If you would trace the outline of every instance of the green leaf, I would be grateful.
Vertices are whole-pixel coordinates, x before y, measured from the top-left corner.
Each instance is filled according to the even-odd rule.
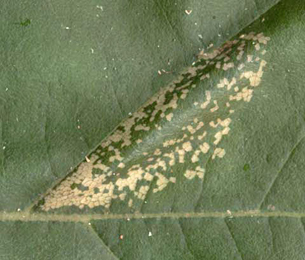
[[[206,47],[212,42],[218,46],[239,31],[274,4],[278,0],[266,0],[259,3],[249,1],[239,5],[240,0],[190,2],[185,0],[173,1],[106,1],[94,0],[89,3],[80,0],[64,2],[60,0],[27,2],[29,1],[16,2],[2,1],[0,13],[1,29],[0,49],[1,53],[0,65],[1,89],[0,97],[1,143],[5,149],[1,151],[0,210],[12,211],[29,206],[56,182],[60,180],[76,165],[130,113],[134,111],[162,87],[176,78],[181,71],[195,60],[200,48]],[[32,22],[27,27],[19,24],[29,20]],[[188,16],[185,10],[193,10]],[[162,75],[157,74],[162,70]]]
[[[102,100],[86,99],[84,85],[90,86],[90,95],[99,90],[95,80],[100,79],[102,58],[97,62],[98,68],[72,65],[76,58],[85,63],[88,55],[82,54],[84,46],[93,40],[85,41],[69,59],[68,69],[58,84],[48,86],[47,105],[38,102],[38,97],[44,96],[40,86],[34,94],[29,91],[35,79],[34,68],[22,68],[26,88],[21,93],[19,81],[10,97],[1,97],[6,113],[2,112],[2,138],[7,146],[3,151],[1,185],[1,231],[0,256],[6,259],[289,259],[303,259],[305,248],[304,217],[304,190],[305,114],[304,91],[305,36],[304,32],[305,4],[302,0],[284,0],[247,27],[251,19],[271,7],[272,1],[264,1],[256,7],[251,5],[231,7],[233,2],[223,4],[220,10],[215,3],[204,15],[204,5],[179,2],[176,7],[169,2],[137,5],[117,3],[107,7],[122,16],[117,21],[121,29],[126,27],[151,36],[145,45],[136,41],[127,56],[142,54],[142,67],[131,66],[138,73],[131,76],[128,66],[121,72],[113,72],[110,87],[104,89]],[[29,133],[30,139],[20,141],[22,134],[12,142],[19,130],[12,130],[10,123],[18,110],[34,122],[27,129],[35,129],[34,124],[45,130]],[[103,48],[109,48],[108,63],[112,53],[118,55],[119,45],[137,38],[123,30],[126,40],[110,46],[114,38],[110,35],[102,44]],[[174,41],[162,48],[157,46],[157,28],[164,34],[161,42],[171,39],[170,31],[179,40],[180,51]],[[45,83],[47,75],[60,75],[60,69],[53,64],[48,70],[43,66],[39,69]],[[168,75],[163,58],[170,52],[174,58],[171,67],[175,73]],[[202,43],[196,43],[198,31],[191,26],[200,18],[200,30],[206,29]],[[103,21],[114,23],[111,12],[106,15],[106,5],[97,4],[97,9],[107,16]],[[198,54],[198,61],[192,60],[190,53],[202,45],[206,48]],[[28,14],[24,14],[32,23],[26,27],[19,26],[19,30],[27,30],[35,27],[34,19]],[[12,80],[13,68],[4,68],[5,80]],[[221,29],[211,27],[219,10]],[[117,123],[142,104],[141,108],[129,116],[108,136]],[[22,95],[28,99],[24,111],[18,102]],[[23,168],[33,174],[25,178],[19,171],[11,170]],[[85,157],[65,178],[65,171]],[[242,29],[245,28],[219,48],[221,42]],[[52,13],[63,19],[64,8]],[[86,146],[78,145],[78,136],[85,138]],[[81,11],[82,15],[90,13],[86,3]],[[86,131],[79,133],[84,127],[81,120],[88,123]],[[41,37],[42,28],[36,29],[36,37]],[[109,116],[110,112],[116,113],[121,105],[120,115]],[[39,172],[31,184],[29,180],[36,172]],[[29,113],[35,107],[41,114]],[[193,65],[176,75],[189,63]],[[148,22],[144,17],[158,17]],[[217,41],[219,30],[224,30]],[[72,22],[81,25],[78,18]],[[74,132],[68,128],[74,123]],[[28,145],[32,139],[37,143]],[[100,145],[95,145],[106,136]],[[228,27],[230,21],[235,28]],[[95,39],[103,36],[97,33]],[[115,100],[116,106],[109,106]],[[11,211],[21,206],[17,212]],[[168,82],[167,87],[159,88]],[[152,97],[143,103],[153,93]]]

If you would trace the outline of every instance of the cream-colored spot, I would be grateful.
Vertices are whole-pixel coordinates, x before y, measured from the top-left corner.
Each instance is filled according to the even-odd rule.
[[[142,125],[138,125],[135,127],[135,131],[141,131],[141,130],[145,131],[149,131],[151,129],[149,128],[151,127]]]
[[[195,168],[197,169],[195,170],[186,170],[185,174],[184,175],[185,177],[189,179],[193,179],[196,175],[197,176],[201,179],[203,179],[205,171],[202,167],[201,169],[199,166]]]
[[[202,122],[199,122],[196,128],[196,131],[200,130],[204,125],[205,124],[201,121]]]
[[[124,168],[125,166],[125,164],[121,162],[121,163],[118,164],[119,169],[120,168]]]
[[[175,183],[176,183],[176,177],[170,177],[169,180],[170,182]]]
[[[161,150],[160,149],[156,149],[154,153],[154,155],[158,155],[156,156],[161,155]]]
[[[142,143],[143,141],[141,139],[137,139],[136,142],[138,144]]]
[[[171,113],[167,115],[166,118],[168,121],[171,121],[173,117],[173,113]]]
[[[225,150],[221,148],[216,148],[214,151],[213,156],[212,154],[212,159],[215,159],[216,157],[216,156],[220,158],[223,158],[225,154]]]
[[[214,102],[215,106],[216,107],[211,108],[210,111],[213,112],[217,111],[219,108],[218,103],[217,105],[217,100],[212,101]]]
[[[123,200],[121,201],[125,200],[126,196],[126,193],[121,193],[119,196],[120,200]]]
[[[204,142],[201,146],[200,144],[200,149],[205,155],[207,153],[210,148],[209,144],[205,142],[205,144]]]
[[[185,142],[184,144],[183,142],[182,148],[187,152],[193,151],[191,150],[193,149],[192,146],[190,142]]]
[[[206,130],[202,135],[198,135],[197,139],[198,137],[198,140],[202,140],[207,134]]]
[[[234,63],[232,62],[230,63],[225,63],[223,66],[223,70],[225,71],[229,69],[234,67]]]
[[[237,60],[240,61],[242,58],[244,53],[245,52],[241,50],[237,56]]]
[[[246,65],[242,63],[242,65],[241,63],[238,67],[238,70],[242,70],[245,66]]]
[[[188,131],[192,134],[194,134],[196,131],[193,127],[192,125],[188,125],[187,128]]]
[[[192,156],[191,161],[194,163],[199,161],[199,158],[197,153],[194,153]]]
[[[260,50],[260,46],[258,42],[255,46],[255,48],[258,52]]]
[[[211,92],[210,91],[206,91],[206,101],[201,104],[201,108],[204,109],[207,107],[211,100]]]

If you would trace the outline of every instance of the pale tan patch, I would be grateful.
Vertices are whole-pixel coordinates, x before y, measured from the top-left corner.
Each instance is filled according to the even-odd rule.
[[[220,158],[223,158],[225,154],[225,150],[221,148],[216,148],[214,151],[213,156],[212,154],[212,159],[215,159],[216,157],[216,156]]]
[[[203,109],[205,109],[209,104],[211,100],[211,92],[210,91],[206,91],[206,101],[202,103],[200,107]]]
[[[73,205],[81,209],[85,207],[92,208],[101,206],[108,209],[114,199],[125,201],[127,196],[131,197],[127,204],[132,208],[134,200],[145,200],[150,185],[153,192],[163,191],[171,183],[176,183],[176,176],[170,168],[178,163],[182,164],[190,160],[193,164],[188,164],[188,168],[184,174],[187,179],[204,178],[204,169],[198,166],[199,163],[207,161],[210,151],[213,160],[217,158],[223,158],[230,147],[219,148],[222,139],[230,133],[231,118],[220,119],[215,117],[215,111],[220,110],[222,115],[235,113],[235,101],[249,102],[253,96],[254,89],[262,83],[263,69],[266,65],[266,61],[259,58],[266,53],[264,46],[271,39],[261,34],[250,33],[240,36],[240,40],[228,41],[223,47],[212,50],[208,53],[200,52],[199,56],[205,63],[197,66],[196,62],[182,73],[177,79],[144,104],[137,112],[130,114],[128,119],[122,123],[118,129],[100,144],[100,158],[93,154],[87,157],[85,162],[80,165],[72,175],[68,177],[45,197],[45,203],[41,208],[48,210]],[[146,137],[149,131],[162,129],[160,122],[166,127],[175,115],[178,107],[182,103],[187,104],[184,100],[193,88],[201,85],[193,82],[190,78],[199,77],[202,81],[211,77],[208,73],[201,75],[203,69],[212,65],[223,70],[224,77],[214,87],[209,85],[209,90],[203,95],[195,98],[203,103],[195,102],[192,108],[195,112],[183,127],[178,124],[179,135],[167,133],[161,143],[149,143],[149,152],[139,152],[144,165],[135,164],[131,161],[135,158],[124,157],[132,144],[137,143],[133,156],[139,160],[138,153],[150,140]],[[255,46],[253,53],[246,55],[245,48],[247,41],[254,42]],[[237,60],[231,59],[230,54],[235,43],[237,45]],[[235,77],[227,70],[237,67],[234,73]],[[246,66],[254,60],[258,63],[251,63],[251,71]],[[100,174],[93,174],[94,169],[99,169]],[[78,185],[85,186],[85,190],[79,189]],[[253,66],[259,66],[257,71],[253,71]],[[167,73],[162,68],[160,74]],[[210,123],[205,124],[200,120],[205,120]],[[136,139],[138,134],[144,139]],[[224,94],[218,99],[220,92]],[[215,101],[214,92],[218,96]],[[186,78],[186,83],[180,84]],[[212,103],[212,107],[207,108]],[[201,139],[206,141],[201,143]],[[179,83],[179,87],[175,85]],[[115,169],[114,173],[111,169]]]
[[[190,142],[185,142],[184,144],[183,142],[182,148],[187,152],[193,151],[191,150],[193,149],[192,146]]]
[[[209,110],[212,112],[212,113],[218,110],[219,108],[218,103],[217,105],[217,100],[212,101],[214,102],[215,106]]]
[[[173,117],[173,113],[171,113],[167,115],[166,118],[168,121],[171,121]]]
[[[121,163],[118,164],[119,169],[120,168],[124,168],[125,166],[125,164],[121,162]]]

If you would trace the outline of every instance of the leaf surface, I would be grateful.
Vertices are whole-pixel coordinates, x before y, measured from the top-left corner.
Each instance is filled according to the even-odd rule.
[[[33,209],[12,213],[1,213],[3,236],[0,253],[7,259],[57,258],[62,259],[292,259],[303,259],[305,247],[304,224],[304,163],[305,141],[304,117],[305,113],[304,96],[304,53],[305,39],[304,30],[305,4],[299,0],[285,0],[278,4],[219,49],[217,43],[198,55],[199,60],[186,69],[170,84],[158,92],[124,121],[65,178],[50,189]],[[63,246],[56,253],[48,244]],[[42,249],[32,253],[28,248],[36,248],[38,243]],[[64,234],[68,239],[58,240],[59,234]],[[14,253],[12,245],[21,249]],[[38,240],[30,236],[34,231]]]
[[[206,48],[211,42],[218,46],[235,34],[278,1],[268,0],[257,3],[250,1],[240,4],[238,0],[225,1],[221,0],[200,2],[183,0],[172,3],[172,1],[93,1],[89,3],[81,1],[65,2],[57,0],[23,2],[1,1],[1,39],[0,43],[1,55],[0,69],[1,81],[1,141],[3,149],[1,151],[0,210],[12,211],[28,206],[54,184],[65,176],[76,165],[130,113],[134,111],[162,87],[176,78],[180,71],[193,62],[200,48]],[[186,11],[193,11],[188,15]]]

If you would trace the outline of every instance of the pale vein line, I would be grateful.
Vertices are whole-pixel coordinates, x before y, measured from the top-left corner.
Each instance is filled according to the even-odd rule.
[[[291,150],[285,161],[280,169],[274,177],[271,182],[262,199],[258,206],[258,209],[262,209],[261,208],[266,198],[270,192],[275,182],[279,176],[282,171],[285,167],[292,155],[295,150],[305,137],[304,135],[300,140],[299,139]]]
[[[231,238],[232,239],[237,252],[239,255],[241,259],[243,259],[242,254],[238,246],[237,247],[237,243],[229,226],[226,220],[224,220],[225,225],[227,228],[229,234]]]
[[[110,248],[98,234],[96,230],[90,225],[88,229],[90,233],[92,233],[100,242],[100,244],[104,250],[105,247],[106,249],[110,255],[114,257],[115,259],[119,260],[119,259]]]
[[[224,218],[229,217],[233,218],[252,217],[267,217],[265,218],[274,217],[299,218],[305,217],[305,212],[296,212],[274,211],[267,212],[261,211],[254,210],[250,211],[240,211],[232,212],[229,214],[226,212],[211,212],[187,213],[183,212],[171,213],[173,212],[165,213],[156,213],[140,214],[141,213],[132,214],[70,214],[72,215],[58,214],[32,213],[32,214],[25,212],[16,212],[8,213],[0,212],[0,221],[21,221],[25,222],[30,221],[42,221],[73,222],[77,222],[88,223],[93,220],[109,220],[144,219],[150,219],[157,218],[155,219],[166,218],[176,219],[183,218],[189,219],[198,218]]]
[[[179,223],[179,219],[177,222],[184,240],[186,248],[192,257],[195,259],[195,257],[193,253],[190,249],[189,244],[186,238],[184,231],[180,222]]]

